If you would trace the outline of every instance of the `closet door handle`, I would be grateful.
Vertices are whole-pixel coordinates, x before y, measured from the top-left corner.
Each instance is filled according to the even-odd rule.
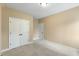
[[[19,34],[19,36],[22,36],[24,34]]]

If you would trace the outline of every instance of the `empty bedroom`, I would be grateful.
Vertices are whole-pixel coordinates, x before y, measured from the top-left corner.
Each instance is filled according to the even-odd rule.
[[[0,55],[3,56],[79,56],[79,3],[0,3]]]

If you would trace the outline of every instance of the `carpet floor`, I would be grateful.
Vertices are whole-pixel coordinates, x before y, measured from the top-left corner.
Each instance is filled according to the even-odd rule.
[[[60,53],[58,53],[47,48],[38,44],[34,43],[26,45],[16,48],[12,49],[8,51],[2,53],[2,56],[66,56]]]

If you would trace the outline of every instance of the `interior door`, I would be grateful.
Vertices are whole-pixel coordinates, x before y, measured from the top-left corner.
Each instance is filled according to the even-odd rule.
[[[9,48],[14,48],[20,46],[19,35],[19,20],[17,18],[9,17]]]
[[[44,38],[44,24],[39,24],[38,27],[39,35],[39,37],[42,41]]]
[[[27,44],[27,43],[29,40],[29,21],[27,20],[21,20],[20,23],[20,41],[21,45],[23,45]]]
[[[36,28],[36,33],[35,33],[33,41],[34,40],[43,40],[44,38],[44,24],[38,24]]]

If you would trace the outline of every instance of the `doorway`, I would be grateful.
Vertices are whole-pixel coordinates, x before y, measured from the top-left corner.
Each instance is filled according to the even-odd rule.
[[[36,27],[36,31],[34,37],[33,41],[34,40],[44,40],[44,24],[40,23],[42,24],[38,24]]]

